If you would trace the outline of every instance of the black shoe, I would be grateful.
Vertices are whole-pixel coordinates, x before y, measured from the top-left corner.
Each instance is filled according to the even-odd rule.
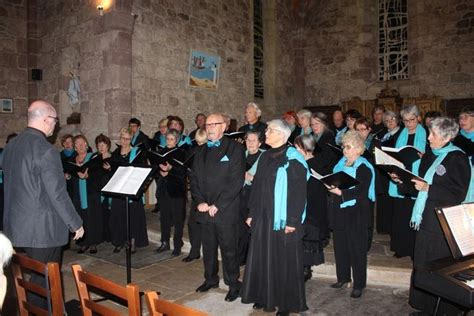
[[[82,254],[86,252],[89,248],[89,246],[82,246],[77,252],[78,254]]]
[[[350,296],[352,298],[360,298],[362,294],[362,289],[353,289]]]
[[[235,301],[239,296],[239,290],[235,290],[229,290],[226,296],[225,297],[225,301],[230,302]]]
[[[172,252],[171,256],[174,257],[181,255],[181,249],[179,248],[175,248]]]
[[[397,253],[396,252],[393,256],[393,257],[397,258],[401,258],[404,256]]]
[[[195,290],[197,291],[195,292],[207,292],[209,289],[214,288],[218,288],[218,284],[208,284],[205,282]]]
[[[96,254],[97,252],[98,251],[96,246],[94,245],[93,247],[92,245],[89,251],[90,254]]]
[[[339,281],[336,283],[331,285],[331,288],[339,289],[343,287],[350,282],[339,282]]]
[[[312,276],[312,272],[311,267],[306,267],[308,266],[304,267],[304,282],[306,282],[310,279],[311,279]]]
[[[277,315],[284,316],[288,316],[290,315],[289,311],[279,311],[275,314]]]
[[[263,309],[264,307],[263,305],[256,303],[255,303],[252,308],[256,310]]]
[[[200,259],[200,256],[196,257],[192,257],[188,255],[188,256],[183,259],[182,260],[182,261],[187,263],[192,261],[195,260]]]
[[[170,250],[170,246],[168,242],[162,242],[160,246],[155,250],[155,252],[159,253]]]
[[[121,251],[122,247],[121,246],[117,246],[113,249],[113,253],[119,253]]]
[[[158,208],[154,208],[151,212],[154,213],[159,213],[159,209]]]

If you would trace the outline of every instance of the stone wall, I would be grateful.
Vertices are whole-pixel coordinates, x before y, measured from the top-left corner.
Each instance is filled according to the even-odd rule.
[[[3,147],[7,135],[14,132],[20,132],[26,126],[26,114],[28,94],[27,78],[28,80],[27,61],[27,15],[26,0],[17,0],[13,1],[2,1],[0,4],[0,98],[4,98],[13,99],[14,111],[12,114],[0,113],[0,147]]]
[[[200,112],[208,113],[218,111],[226,113],[242,122],[245,104],[253,99],[253,52],[250,8],[251,0],[187,0],[181,1],[161,0],[138,0],[134,2],[133,12],[138,14],[134,27],[132,49],[133,54],[132,81],[133,90],[132,103],[132,114],[142,120],[143,130],[151,136],[157,129],[159,120],[171,114],[179,115],[185,122],[185,129],[189,131],[195,129],[194,116]],[[221,60],[217,91],[190,88],[187,83],[190,52],[192,49],[220,56]]]
[[[364,99],[374,99],[384,84],[377,80],[377,47],[378,43],[377,8],[377,1],[367,0],[354,1],[346,0],[322,1],[312,9],[313,19],[305,25],[306,41],[305,59],[306,75],[305,79],[306,89],[306,106],[337,104],[354,96]],[[438,95],[446,99],[474,97],[474,61],[472,57],[474,53],[474,8],[472,1],[464,0],[442,1],[408,1],[409,29],[408,34],[409,48],[410,80],[390,81],[390,87],[398,90],[402,96]]]

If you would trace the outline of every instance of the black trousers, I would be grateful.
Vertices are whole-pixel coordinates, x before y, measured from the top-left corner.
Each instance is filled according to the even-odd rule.
[[[57,262],[61,269],[62,255],[62,247],[40,248],[29,248],[24,248],[27,256],[43,263],[53,262]],[[33,304],[41,307],[47,309],[47,303],[46,299],[40,296],[28,292],[28,301]],[[42,287],[46,287],[45,278],[41,275],[34,273],[32,273],[30,281],[39,285]]]
[[[351,267],[354,279],[353,288],[356,289],[361,289],[366,287],[367,273],[367,250],[368,230],[363,228],[359,229],[351,228],[344,230],[334,230],[333,233],[337,280],[340,282],[347,282],[351,280]]]
[[[185,220],[185,198],[175,198],[170,196],[166,190],[163,190],[163,192],[160,196],[160,210],[161,236],[161,242],[169,242],[171,229],[174,225],[174,235],[173,237],[174,249],[180,249],[183,244],[183,232]]]
[[[196,221],[196,205],[193,201],[191,208],[188,224],[188,229],[191,246],[191,249],[189,255],[191,258],[195,258],[200,257],[201,251],[202,237],[201,228],[201,224]]]
[[[236,256],[238,237],[238,226],[230,224],[219,224],[206,222],[208,223],[201,223],[204,265],[205,271],[204,275],[206,283],[214,285],[219,283],[218,268],[219,270],[218,253],[218,247],[220,247],[223,266],[223,275],[225,284],[229,286],[230,290],[236,290],[240,287],[239,276],[239,263]]]

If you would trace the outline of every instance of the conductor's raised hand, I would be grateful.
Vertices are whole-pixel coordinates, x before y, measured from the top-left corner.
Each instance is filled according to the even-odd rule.
[[[84,233],[84,229],[82,225],[79,229],[74,232],[74,235],[73,240],[77,240],[83,237]]]

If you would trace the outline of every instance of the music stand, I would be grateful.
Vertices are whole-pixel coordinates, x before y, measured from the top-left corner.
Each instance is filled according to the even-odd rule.
[[[144,192],[150,183],[150,177],[156,170],[156,166],[144,165],[135,165],[131,166],[119,166],[112,177],[102,190],[105,194],[125,198],[126,222],[126,238],[127,242],[126,251],[126,262],[127,284],[131,282],[131,247],[130,224],[129,198],[139,198]],[[129,179],[133,176],[133,180]]]

